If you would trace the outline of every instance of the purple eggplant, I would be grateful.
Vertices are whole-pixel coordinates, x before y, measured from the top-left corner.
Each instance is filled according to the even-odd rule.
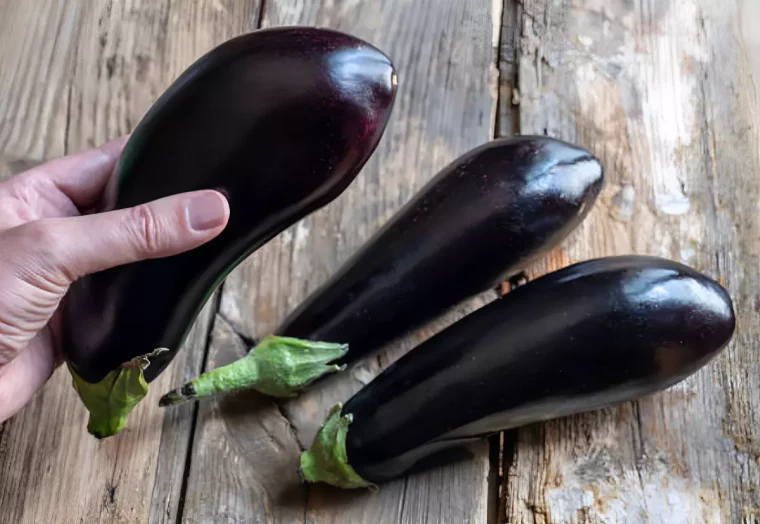
[[[334,199],[354,180],[380,141],[392,110],[396,92],[396,74],[389,58],[375,47],[352,36],[326,29],[290,27],[261,30],[229,40],[199,59],[170,86],[135,129],[117,165],[114,181],[102,210],[125,208],[174,194],[201,189],[217,189],[228,197],[231,213],[227,228],[216,238],[198,249],[175,256],[127,265],[82,278],[73,285],[68,296],[63,329],[63,349],[76,388],[90,412],[89,432],[102,439],[122,429],[128,412],[146,395],[148,383],[157,377],[175,356],[204,304],[234,267],[280,232]],[[315,345],[314,352],[327,351],[333,357],[344,353],[343,344]],[[280,346],[289,346],[289,339],[277,339]]]
[[[524,136],[491,141],[472,150],[455,160],[439,173],[324,285],[302,303],[276,331],[275,336],[347,344],[348,352],[333,363],[340,365],[355,361],[440,315],[466,299],[497,286],[500,282],[520,272],[532,260],[558,245],[580,224],[594,204],[603,184],[603,168],[591,153],[577,146],[546,137]],[[217,393],[245,388],[261,389],[259,375],[253,372],[247,380],[248,369],[257,369],[259,347],[255,347],[246,357],[227,366],[213,370],[164,396],[160,405],[168,405]]]
[[[403,475],[424,459],[431,465],[437,453],[510,428],[613,405],[668,388],[697,371],[717,355],[729,342],[736,326],[732,301],[726,290],[709,277],[681,264],[659,258],[623,255],[575,264],[532,281],[460,320],[400,358],[344,404],[334,408],[301,461],[302,476],[309,482],[324,482],[346,488],[369,486]]]

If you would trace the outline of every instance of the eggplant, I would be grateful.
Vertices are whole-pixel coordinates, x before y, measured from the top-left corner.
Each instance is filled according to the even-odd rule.
[[[376,148],[386,128],[396,96],[397,76],[390,59],[382,51],[355,37],[328,29],[290,27],[260,30],[231,39],[206,54],[187,69],[154,104],[135,129],[120,158],[101,210],[126,208],[166,196],[200,189],[215,189],[226,195],[231,209],[228,225],[218,237],[198,249],[171,257],[126,265],[82,278],[75,283],[68,294],[62,336],[63,351],[77,391],[90,412],[89,431],[99,439],[120,431],[130,410],[146,395],[148,385],[172,361],[205,303],[228,274],[248,256],[286,228],[335,199],[352,182]],[[343,345],[314,345],[313,353],[341,354]],[[275,338],[275,342],[287,350],[293,341]]]
[[[727,291],[712,279],[680,263],[654,257],[626,256],[597,259],[572,265],[528,283],[458,321],[403,356],[342,405],[334,407],[310,448],[300,459],[303,479],[348,488],[370,486],[402,475],[425,458],[430,463],[439,451],[468,443],[503,430],[617,404],[670,387],[701,368],[725,347],[734,334],[735,316],[732,301]]]
[[[594,204],[603,184],[603,167],[591,153],[575,145],[542,136],[522,136],[494,140],[475,148],[453,161],[424,186],[374,237],[319,289],[304,301],[275,331],[275,336],[347,344],[348,352],[333,363],[343,366],[367,355],[469,298],[494,287],[524,269],[528,263],[558,245],[580,224]],[[242,368],[258,358],[255,347],[246,357],[227,366],[213,370],[164,396],[159,404],[167,405],[242,388],[258,388],[258,377],[254,374],[248,381]]]

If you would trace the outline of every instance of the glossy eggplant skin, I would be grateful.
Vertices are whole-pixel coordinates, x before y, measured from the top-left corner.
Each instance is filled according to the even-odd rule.
[[[71,287],[65,312],[63,344],[66,359],[80,377],[93,383],[132,358],[166,347],[169,351],[155,357],[144,373],[147,382],[158,376],[175,355],[205,302],[224,278],[241,261],[281,231],[340,195],[357,175],[375,149],[386,127],[396,95],[396,75],[390,59],[376,48],[352,36],[326,29],[290,27],[257,31],[229,40],[198,60],[158,100],[132,134],[122,156],[103,210],[120,209],[191,190],[217,189],[228,197],[231,214],[226,230],[208,244],[182,255],[132,264],[82,278]]]
[[[726,290],[711,279],[679,263],[652,257],[627,256],[594,260],[574,265],[532,281],[459,321],[402,357],[354,396],[342,407],[342,415],[353,415],[346,437],[347,462],[366,480],[379,483],[402,474],[416,462],[438,450],[465,443],[500,430],[598,408],[639,397],[673,385],[706,364],[729,342],[736,326],[732,302]]]
[[[349,352],[335,363],[355,361],[437,316],[466,299],[492,288],[524,268],[528,262],[553,248],[580,224],[594,204],[603,184],[603,168],[590,152],[573,145],[546,137],[523,136],[495,140],[474,149],[455,160],[440,172],[337,272],[293,312],[276,331],[277,335],[349,344]]]

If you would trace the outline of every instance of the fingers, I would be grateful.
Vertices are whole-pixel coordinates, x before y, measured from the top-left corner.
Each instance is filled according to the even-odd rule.
[[[114,168],[129,136],[124,136],[113,140],[95,149],[54,160],[37,168],[54,183],[57,188],[64,194],[80,209],[88,208],[97,202],[112,174]]]
[[[129,136],[123,136],[109,142],[95,149],[57,159],[37,167],[42,176],[48,177],[59,190],[65,195],[80,209],[84,209],[96,204],[112,174],[114,168]]]
[[[0,368],[0,423],[8,419],[20,410],[42,386],[48,379],[58,364],[52,350],[52,344],[50,332],[45,330],[31,341],[27,349],[16,358]]]
[[[217,191],[201,191],[169,197],[132,208],[93,215],[33,221],[0,233],[0,359],[0,366],[9,364],[26,352],[27,345],[51,319],[72,282],[81,276],[142,260],[174,255],[200,246],[218,235],[226,226],[229,215],[229,206],[225,198]]]
[[[18,244],[12,244],[27,268],[36,268],[41,277],[54,285],[69,284],[80,276],[105,270],[117,266],[142,260],[170,256],[198,247],[217,236],[226,226],[229,216],[228,201],[217,191],[200,191],[165,198],[132,208],[93,215],[34,221],[10,230]]]
[[[87,209],[96,203],[100,197],[108,182],[119,157],[129,137],[124,135],[97,148],[53,160],[40,165],[11,179],[10,183],[23,185],[45,191],[48,186],[55,189],[74,204],[79,209]]]

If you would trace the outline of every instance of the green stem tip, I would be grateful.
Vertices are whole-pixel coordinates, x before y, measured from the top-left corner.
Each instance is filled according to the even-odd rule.
[[[346,438],[349,426],[352,422],[353,418],[351,414],[341,415],[342,404],[338,404],[333,407],[324,423],[317,433],[310,449],[302,453],[300,460],[300,475],[305,481],[313,483],[322,482],[338,487],[348,489],[364,488],[377,489],[376,485],[363,479],[348,462],[346,447]]]
[[[280,398],[292,397],[321,376],[342,371],[346,367],[330,363],[346,355],[349,347],[345,344],[311,341],[287,337],[269,336],[249,351],[247,355],[232,363],[207,372],[178,388],[164,395],[158,403],[163,407],[218,394],[250,389],[254,389],[268,396]]]
[[[101,439],[114,435],[123,429],[127,418],[131,412],[148,393],[148,385],[142,372],[149,366],[151,358],[169,350],[164,348],[159,348],[149,354],[137,357],[123,364],[118,368],[110,372],[100,381],[96,383],[88,382],[78,375],[68,361],[67,366],[72,377],[74,387],[83,403],[90,413],[87,428],[89,433],[97,438]]]

